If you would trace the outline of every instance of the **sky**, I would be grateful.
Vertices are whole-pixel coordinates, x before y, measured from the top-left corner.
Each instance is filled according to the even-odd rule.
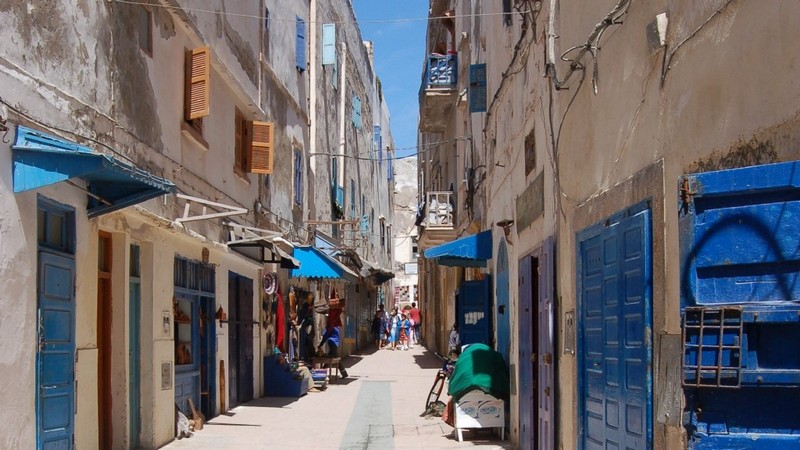
[[[374,43],[375,70],[381,81],[383,95],[388,104],[391,117],[391,130],[395,142],[396,156],[405,156],[416,153],[416,139],[419,105],[418,95],[425,56],[425,36],[427,21],[422,20],[370,23],[365,21],[394,19],[427,18],[429,0],[353,0],[353,5],[363,38]]]

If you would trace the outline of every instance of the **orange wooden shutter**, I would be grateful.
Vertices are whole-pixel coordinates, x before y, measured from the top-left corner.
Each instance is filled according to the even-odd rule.
[[[208,47],[199,47],[186,52],[185,95],[185,120],[191,120],[207,116],[209,115],[210,79],[210,51]]]
[[[248,136],[249,168],[248,172],[259,174],[271,174],[273,170],[274,138],[274,124],[270,122],[264,122],[252,121],[248,123]]]

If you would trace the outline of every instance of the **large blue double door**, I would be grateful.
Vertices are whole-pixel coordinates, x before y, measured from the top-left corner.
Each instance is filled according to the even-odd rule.
[[[578,443],[580,449],[648,449],[652,444],[651,317],[651,265],[650,210],[626,211],[578,234],[578,331],[579,394],[578,403],[580,434]]]

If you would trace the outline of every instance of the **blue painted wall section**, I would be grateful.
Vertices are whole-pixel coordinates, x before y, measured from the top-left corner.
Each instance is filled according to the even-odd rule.
[[[697,449],[722,448],[753,449],[760,448],[800,449],[800,279],[800,163],[791,162],[688,175],[679,180],[679,193],[681,261],[681,302],[684,343],[683,383],[687,401],[685,425],[690,437],[690,447]]]

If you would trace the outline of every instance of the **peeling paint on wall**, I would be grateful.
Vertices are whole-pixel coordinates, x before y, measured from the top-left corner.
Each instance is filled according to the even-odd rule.
[[[712,152],[709,156],[694,163],[687,169],[688,173],[704,172],[711,171],[737,168],[755,165],[759,165],[777,162],[779,157],[771,141],[760,142],[754,138],[747,142],[741,142],[726,152],[716,151]]]

